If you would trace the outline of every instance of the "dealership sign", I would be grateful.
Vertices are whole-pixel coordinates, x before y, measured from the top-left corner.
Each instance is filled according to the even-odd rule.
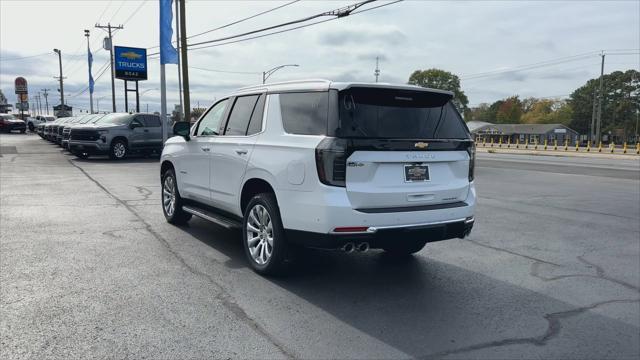
[[[17,77],[14,82],[15,86],[15,94],[27,94],[28,92],[27,82],[25,78],[21,77]]]
[[[146,49],[138,48],[115,46],[114,49],[115,77],[119,79],[131,81],[147,80],[147,60]]]

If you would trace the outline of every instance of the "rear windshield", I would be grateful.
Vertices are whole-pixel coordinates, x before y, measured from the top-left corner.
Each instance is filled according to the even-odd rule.
[[[469,139],[469,134],[459,113],[451,103],[451,97],[446,94],[390,89],[358,88],[351,88],[338,93],[338,121],[334,136],[348,138],[426,139]]]

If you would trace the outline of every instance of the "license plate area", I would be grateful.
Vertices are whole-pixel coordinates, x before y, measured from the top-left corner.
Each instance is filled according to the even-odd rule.
[[[425,182],[430,181],[429,165],[424,164],[405,164],[404,167],[404,182]]]

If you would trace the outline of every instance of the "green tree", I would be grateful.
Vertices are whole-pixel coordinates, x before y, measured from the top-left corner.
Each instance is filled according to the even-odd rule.
[[[427,70],[417,70],[412,73],[409,79],[408,84],[417,85],[423,87],[452,91],[454,94],[454,98],[453,102],[460,111],[465,114],[465,118],[469,113],[468,102],[468,98],[461,89],[460,80],[458,76],[450,72],[439,69],[432,68]]]
[[[561,100],[543,99],[527,98],[528,103],[527,105],[528,111],[523,114],[521,118],[521,123],[538,124],[546,124],[557,123],[565,125],[569,125],[573,112],[570,104],[566,101]]]
[[[618,71],[603,75],[603,88],[601,129],[603,133],[619,129],[625,137],[634,133],[637,114],[640,110],[640,73],[636,70]],[[599,88],[599,77],[587,81],[584,85],[577,89],[571,94],[569,102],[573,110],[569,126],[580,133],[585,134],[589,133],[592,115],[594,96]]]
[[[523,113],[522,108],[522,103],[517,95],[503,100],[498,106],[496,116],[496,123],[513,124],[520,123],[520,119]],[[493,103],[495,104],[499,102]]]

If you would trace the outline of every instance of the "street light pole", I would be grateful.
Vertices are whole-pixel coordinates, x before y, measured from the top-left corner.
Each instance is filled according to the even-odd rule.
[[[300,65],[296,64],[284,64],[286,65],[281,65],[273,68],[262,73],[262,83],[265,84],[266,80],[274,73],[279,70],[285,67],[297,67]]]
[[[54,52],[58,54],[59,62],[59,78],[60,94],[61,108],[64,114],[65,107],[64,98],[63,77],[62,69],[61,50],[57,49],[53,49]]]

